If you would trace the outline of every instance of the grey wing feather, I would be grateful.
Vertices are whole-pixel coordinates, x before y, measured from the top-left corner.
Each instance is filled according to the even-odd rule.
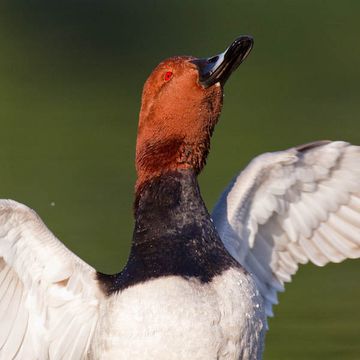
[[[298,269],[298,265],[309,261],[321,267],[329,262],[340,262],[348,258],[360,258],[360,147],[343,142],[321,141],[274,153],[263,154],[254,159],[229,185],[222,195],[212,214],[215,225],[225,246],[234,258],[252,273],[264,299],[267,315],[272,316],[272,306],[277,303],[277,292],[284,290],[284,282],[289,282]]]
[[[69,359],[78,360],[86,357],[97,321],[100,295],[96,279],[96,271],[71,252],[49,231],[35,212],[23,205],[11,200],[0,200],[0,360],[15,359],[19,360],[62,359]]]

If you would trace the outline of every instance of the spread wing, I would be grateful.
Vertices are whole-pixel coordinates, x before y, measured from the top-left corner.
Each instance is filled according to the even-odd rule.
[[[86,356],[91,338],[97,321],[100,294],[95,278],[96,271],[72,253],[49,231],[35,212],[23,205],[11,200],[0,200],[0,360],[17,359],[21,360],[58,359],[80,359]]]
[[[290,282],[292,275],[296,273],[299,265],[309,261],[321,267],[329,262],[340,262],[347,258],[360,258],[360,147],[343,142],[332,142],[322,141],[279,152],[263,154],[254,159],[231,183],[222,195],[213,212],[213,218],[217,229],[226,247],[234,258],[253,274],[264,300],[267,315],[272,317],[272,305],[277,303],[277,291],[283,291],[284,282]]]

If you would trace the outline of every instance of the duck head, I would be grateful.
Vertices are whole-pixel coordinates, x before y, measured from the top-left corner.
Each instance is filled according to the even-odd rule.
[[[144,85],[139,121],[136,151],[136,168],[138,176],[136,186],[137,191],[148,180],[167,172],[179,169],[193,169],[197,175],[204,166],[209,149],[211,135],[220,115],[222,105],[224,84],[232,73],[248,55],[253,45],[253,39],[248,36],[242,36],[237,39],[221,54],[208,58],[196,58],[187,56],[173,57],[161,62],[153,71]]]

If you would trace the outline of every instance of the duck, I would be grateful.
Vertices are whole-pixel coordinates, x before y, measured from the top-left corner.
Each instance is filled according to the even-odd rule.
[[[134,215],[135,222],[130,253],[125,268],[115,275],[101,273],[75,255],[47,228],[35,211],[13,200],[0,200],[0,359],[33,360],[88,359],[115,360],[189,360],[260,360],[263,355],[268,316],[273,316],[273,306],[278,303],[277,295],[292,278],[300,265],[309,262],[319,266],[360,256],[360,147],[341,141],[318,141],[284,150],[258,156],[230,182],[210,215],[201,196],[197,178],[204,166],[209,152],[211,136],[221,113],[225,83],[249,54],[253,46],[253,37],[240,35],[222,54],[205,58],[189,56],[175,56],[163,61],[152,71],[143,88],[136,147],[136,164],[137,178],[135,186]]]

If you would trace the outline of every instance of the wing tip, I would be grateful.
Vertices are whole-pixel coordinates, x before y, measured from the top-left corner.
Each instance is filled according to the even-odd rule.
[[[328,140],[317,140],[319,141],[315,141],[303,144],[295,147],[295,149],[299,152],[305,152],[312,149],[329,144],[330,143],[334,141]]]

